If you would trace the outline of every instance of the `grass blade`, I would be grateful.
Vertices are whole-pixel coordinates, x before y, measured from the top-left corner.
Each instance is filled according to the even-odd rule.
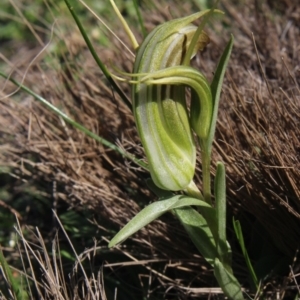
[[[137,0],[133,0],[133,2],[136,12],[138,19],[141,29],[144,39],[145,38],[147,34],[146,28],[145,28],[143,19],[142,18],[139,7],[138,6]]]
[[[249,271],[252,281],[256,288],[260,287],[259,286],[259,283],[253,267],[250,259],[245,245],[241,226],[239,221],[237,220],[233,220],[233,224],[234,230],[241,248],[242,252],[246,262],[247,267]]]
[[[5,279],[8,286],[9,291],[13,299],[19,300],[23,299],[22,292],[21,292],[17,282],[13,275],[9,266],[7,263],[2,251],[1,246],[0,248],[0,269],[2,270],[2,274]]]
[[[147,165],[133,156],[112,143],[92,132],[82,125],[78,123],[72,119],[56,107],[54,106],[44,98],[37,94],[33,92],[33,91],[22,84],[11,78],[8,78],[5,74],[0,71],[0,76],[4,77],[13,83],[21,89],[45,105],[49,109],[59,116],[65,121],[88,136],[92,138],[103,145],[115,151],[125,157],[131,160],[144,169],[148,170]]]
[[[97,64],[109,82],[110,83],[126,105],[127,105],[130,110],[132,110],[132,106],[131,103],[127,97],[115,82],[110,73],[97,54],[95,50],[80,21],[75,12],[73,7],[70,3],[69,0],[64,0],[66,5],[68,8],[77,25],[77,26],[81,33],[86,43],[86,44],[90,51]]]

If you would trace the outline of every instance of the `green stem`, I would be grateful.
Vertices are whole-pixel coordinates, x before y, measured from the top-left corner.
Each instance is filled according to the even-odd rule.
[[[194,182],[195,181],[191,181],[187,188],[186,188],[184,192],[188,195],[197,199],[204,200],[204,198],[202,194]]]
[[[212,205],[211,198],[211,185],[210,172],[211,154],[210,147],[207,146],[207,142],[206,140],[202,140],[200,139],[201,150],[202,164],[202,168],[203,188],[203,193],[204,199],[208,204]]]

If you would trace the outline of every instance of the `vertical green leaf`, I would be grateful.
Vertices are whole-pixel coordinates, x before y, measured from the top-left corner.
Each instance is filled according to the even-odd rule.
[[[220,95],[222,87],[224,77],[232,49],[234,40],[234,38],[232,34],[231,37],[221,57],[216,70],[213,80],[211,84],[212,97],[213,101],[213,112],[210,130],[207,143],[209,149],[211,149],[212,144],[214,137],[217,118]]]
[[[225,168],[224,164],[218,161],[215,182],[215,199],[216,203],[215,205],[216,213],[217,227],[218,235],[217,246],[218,256],[221,261],[227,265],[231,265],[229,252],[228,245],[226,238],[226,187]]]

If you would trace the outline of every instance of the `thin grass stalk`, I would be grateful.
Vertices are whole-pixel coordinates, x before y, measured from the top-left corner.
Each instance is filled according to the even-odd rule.
[[[63,119],[65,121],[88,136],[105,146],[115,151],[125,157],[133,161],[138,165],[147,171],[148,169],[147,165],[142,161],[134,157],[134,156],[123,150],[119,147],[111,143],[105,139],[92,132],[82,125],[78,123],[72,119],[64,113],[49,102],[44,98],[37,94],[27,87],[22,84],[11,78],[6,76],[5,74],[0,71],[0,75],[11,82],[30,95],[42,103],[48,108]]]
[[[78,27],[90,51],[97,64],[104,74],[109,82],[120,96],[123,101],[130,110],[132,110],[132,104],[122,90],[121,90],[112,77],[110,73],[106,67],[97,54],[95,50],[80,21],[78,17],[74,11],[73,7],[68,0],[64,0],[68,8]]]

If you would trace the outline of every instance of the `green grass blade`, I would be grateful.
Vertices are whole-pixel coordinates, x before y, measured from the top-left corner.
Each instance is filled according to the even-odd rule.
[[[214,261],[217,255],[217,251],[215,242],[211,231],[204,217],[194,209],[191,207],[186,207],[184,208],[178,208],[174,210],[175,214],[185,229],[189,236],[192,241],[198,250],[208,263],[212,266],[214,266]]]
[[[2,270],[3,276],[4,276],[9,287],[9,290],[13,293],[14,299],[19,300],[23,299],[22,293],[19,287],[18,283],[12,274],[11,270],[8,264],[7,263],[2,251],[1,246],[0,247],[0,269]]]
[[[212,210],[211,206],[210,206],[204,201],[193,198],[186,196],[181,195],[177,195],[170,198],[155,202],[149,205],[142,210],[127,223],[114,237],[109,243],[108,247],[112,247],[122,242],[133,234],[161,216],[163,214],[169,211],[174,209],[193,205],[194,206],[200,206],[208,210]]]
[[[242,252],[246,262],[247,267],[251,277],[252,281],[256,288],[260,287],[259,286],[259,283],[253,267],[246,248],[244,241],[242,230],[240,223],[238,220],[233,220],[233,224],[234,230],[241,248]]]
[[[70,3],[69,0],[64,0],[66,5],[67,6],[79,29],[91,53],[97,64],[104,74],[109,82],[120,96],[121,98],[128,107],[132,111],[132,107],[131,103],[127,97],[115,82],[110,73],[97,54],[95,50],[80,21],[75,12],[73,7]]]
[[[211,88],[213,103],[213,111],[211,124],[210,131],[208,138],[207,144],[209,148],[209,151],[211,151],[212,144],[214,137],[217,119],[219,102],[224,77],[225,73],[231,53],[233,45],[234,39],[232,34],[231,37],[219,61],[213,80],[211,84]]]
[[[146,28],[145,28],[143,19],[142,18],[139,7],[138,6],[137,0],[133,0],[134,8],[135,8],[138,19],[141,29],[144,39],[145,38],[147,34]]]
[[[28,88],[15,80],[11,78],[8,78],[5,74],[0,71],[0,76],[1,76],[7,79],[13,83],[21,89],[27,93],[31,95],[36,99],[42,103],[49,109],[66,121],[68,123],[88,136],[92,138],[103,145],[115,151],[125,157],[131,160],[141,167],[147,170],[149,170],[148,169],[147,165],[143,162],[139,160],[132,155],[123,150],[105,139],[92,132],[82,125],[73,120],[60,110],[54,106],[45,99]]]

